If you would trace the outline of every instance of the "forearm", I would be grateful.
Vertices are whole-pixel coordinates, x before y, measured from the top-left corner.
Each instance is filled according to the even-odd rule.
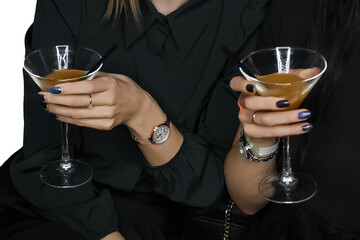
[[[232,199],[242,211],[248,214],[254,214],[268,203],[259,193],[258,188],[259,183],[262,179],[276,171],[275,158],[266,162],[258,163],[260,162],[252,162],[244,158],[240,151],[239,147],[237,143],[240,135],[239,130],[234,141],[234,143],[225,160],[225,175],[227,187],[230,195]],[[264,147],[274,145],[274,139],[269,139],[265,141],[258,140],[256,144]]]

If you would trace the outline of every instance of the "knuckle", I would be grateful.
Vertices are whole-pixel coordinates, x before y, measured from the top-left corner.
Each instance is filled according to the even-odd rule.
[[[271,114],[258,114],[256,120],[259,125],[272,126],[276,125],[275,124],[273,121],[273,118],[269,115]]]
[[[246,118],[245,113],[243,111],[239,111],[238,116],[238,117],[241,122],[245,122]]]
[[[111,79],[113,79],[109,76],[104,76],[98,80],[102,82],[99,84],[106,85],[110,85],[111,83]]]
[[[117,80],[112,76],[111,76],[107,79],[109,79],[108,84],[109,82],[110,86],[116,86],[117,84]]]
[[[112,115],[110,111],[106,111],[104,114],[104,118],[109,119],[113,116]]]
[[[104,126],[104,130],[110,131],[111,130],[114,128],[114,120],[112,119],[108,119],[110,120],[107,120]]]
[[[115,108],[110,108],[110,109],[106,111],[104,115],[105,115],[105,118],[109,119],[113,119],[113,118],[115,115]]]
[[[117,101],[116,102],[117,99],[115,93],[114,94],[110,94],[110,96],[108,98],[108,103],[111,107],[112,106],[116,105]]]
[[[249,108],[249,102],[251,103],[250,99],[248,98],[250,97],[244,96],[240,97],[242,96],[240,96],[239,100],[242,107],[247,108]]]

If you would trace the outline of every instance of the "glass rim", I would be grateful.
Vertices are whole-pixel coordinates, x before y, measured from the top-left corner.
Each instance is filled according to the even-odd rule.
[[[327,67],[327,62],[323,55],[314,50],[306,48],[299,47],[285,46],[278,46],[280,47],[265,48],[256,50],[247,55],[243,58],[242,58],[240,62],[242,63],[247,59],[256,54],[260,52],[268,52],[273,51],[277,49],[282,49],[289,48],[292,50],[298,50],[310,52],[316,54],[320,56],[324,62],[324,67],[321,72],[310,78],[307,78],[300,81],[296,81],[289,83],[277,83],[261,81],[261,80],[254,78],[245,73],[241,67],[239,67],[239,68],[241,72],[247,79],[251,79],[251,81],[263,84],[272,85],[278,85],[283,86],[290,85],[294,83],[301,83],[313,80],[321,76],[326,71]],[[287,74],[289,73],[284,73]]]
[[[25,56],[24,60],[23,69],[30,75],[40,80],[44,80],[45,79],[49,80],[53,80],[52,78],[48,78],[40,76],[31,72],[30,70],[26,68],[25,63],[26,59],[27,59],[33,55],[42,51],[47,50],[53,49],[57,46],[67,46],[71,49],[76,49],[74,48],[88,50],[94,53],[99,56],[99,60],[103,57],[96,51],[90,48],[86,47],[77,47],[73,45],[62,44],[56,45],[48,47],[38,49]],[[100,70],[103,65],[103,63],[101,63],[99,67],[95,70],[91,72],[89,72],[85,75],[80,77],[70,78],[62,79],[58,79],[59,82],[65,82],[77,80],[81,79],[85,79],[92,75]],[[65,70],[67,69],[62,69]]]

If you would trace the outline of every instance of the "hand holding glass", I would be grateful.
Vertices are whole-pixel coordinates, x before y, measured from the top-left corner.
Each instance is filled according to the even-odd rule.
[[[267,96],[282,97],[289,101],[290,105],[286,110],[293,110],[298,108],[304,100],[310,91],[326,70],[327,66],[326,60],[318,53],[309,49],[289,47],[275,47],[277,48],[264,49],[253,52],[240,61],[246,69],[240,69],[245,78],[254,83],[258,94],[262,96]],[[288,136],[283,138],[283,171],[264,178],[259,185],[259,192],[267,199],[273,202],[290,204],[305,201],[311,198],[317,192],[317,184],[313,178],[305,174],[293,172],[291,168],[291,162],[289,154],[289,143],[290,137]],[[256,78],[249,76],[246,71],[250,71]]]
[[[88,72],[102,57],[95,51],[88,48],[76,47],[68,45],[57,45],[57,46],[40,49],[30,54],[25,58],[24,67],[26,71],[40,88],[44,91],[46,91],[58,84],[92,79],[102,66],[102,63],[95,71]],[[68,124],[61,122],[62,136],[62,156],[60,160],[53,161],[43,166],[40,171],[40,176],[43,182],[50,186],[57,188],[71,188],[83,185],[92,178],[92,168],[86,163],[79,160],[71,159],[69,154],[68,135]]]

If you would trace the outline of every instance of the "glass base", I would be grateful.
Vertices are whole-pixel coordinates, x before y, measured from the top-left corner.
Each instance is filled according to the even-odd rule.
[[[72,188],[80,186],[86,183],[91,179],[93,174],[92,169],[88,164],[82,161],[72,159],[68,161],[68,164],[63,164],[63,161],[61,160],[52,161],[41,168],[40,173],[40,177],[43,182],[48,185],[55,188]]]
[[[281,172],[269,176],[265,178],[260,182],[259,186],[259,190],[263,197],[272,202],[284,204],[290,204],[299,203],[308,200],[315,195],[317,189],[317,185],[314,179],[307,175],[300,173],[292,172],[292,177],[288,176],[284,177]]]

